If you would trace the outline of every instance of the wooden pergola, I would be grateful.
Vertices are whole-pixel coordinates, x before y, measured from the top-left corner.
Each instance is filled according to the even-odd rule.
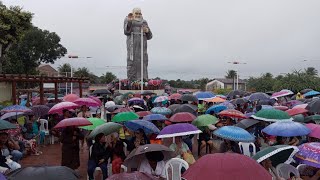
[[[79,96],[82,97],[82,84],[85,83],[89,83],[89,78],[85,78],[81,77],[82,78],[72,77],[51,77],[40,75],[26,75],[18,74],[20,75],[12,74],[0,74],[0,82],[11,82],[12,84],[12,100],[13,104],[16,104],[17,92],[17,91],[16,87],[18,82],[25,83],[39,83],[40,101],[41,104],[45,103],[44,102],[44,83],[54,83],[54,88],[55,102],[58,102],[58,83],[78,83],[79,85]]]

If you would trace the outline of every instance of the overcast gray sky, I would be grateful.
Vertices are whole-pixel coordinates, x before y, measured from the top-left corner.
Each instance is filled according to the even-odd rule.
[[[110,71],[121,77],[125,77],[125,68],[107,70],[106,66],[126,66],[126,51],[125,36],[122,29],[124,17],[135,7],[141,7],[143,15],[147,21],[154,35],[153,39],[148,42],[149,64],[149,76],[153,78],[157,76],[167,79],[196,79],[202,77],[214,78],[223,77],[228,69],[239,69],[240,78],[246,78],[250,76],[257,76],[265,72],[277,74],[289,72],[294,69],[299,69],[313,66],[319,70],[320,66],[320,0],[181,0],[2,0],[7,5],[18,5],[34,13],[33,23],[40,28],[55,32],[61,37],[63,45],[68,49],[68,53],[83,56],[92,56],[92,59],[79,59],[71,61],[67,59],[57,60],[55,67],[69,61],[74,68],[85,66],[98,75]],[[228,64],[227,61],[237,61],[246,62],[246,65],[236,65]],[[305,58],[309,61],[302,62]]]

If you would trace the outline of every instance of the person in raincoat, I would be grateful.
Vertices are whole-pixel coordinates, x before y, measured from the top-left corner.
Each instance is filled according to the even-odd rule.
[[[303,99],[304,98],[302,94],[299,92],[298,92],[296,96],[296,100]]]

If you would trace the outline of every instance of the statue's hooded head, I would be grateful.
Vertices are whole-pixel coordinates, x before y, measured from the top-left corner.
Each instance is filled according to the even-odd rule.
[[[141,21],[143,19],[142,16],[141,9],[139,8],[134,8],[132,12],[133,14],[134,20]]]

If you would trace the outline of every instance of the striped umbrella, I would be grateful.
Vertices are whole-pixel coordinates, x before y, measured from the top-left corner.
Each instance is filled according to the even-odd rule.
[[[164,102],[168,100],[168,97],[166,96],[158,96],[154,101],[154,103],[159,103]]]

